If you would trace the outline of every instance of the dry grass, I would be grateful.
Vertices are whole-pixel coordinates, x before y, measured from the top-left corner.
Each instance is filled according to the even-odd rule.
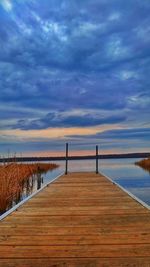
[[[42,163],[28,164],[24,164],[11,163],[11,164],[0,165],[0,213],[1,214],[11,207],[12,201],[15,201],[22,191],[23,189],[23,183],[30,177],[35,174],[39,172],[46,172],[50,170],[54,169],[58,167],[56,164],[48,164]]]
[[[146,158],[148,159],[145,159],[135,163],[137,165],[150,172],[150,158]]]

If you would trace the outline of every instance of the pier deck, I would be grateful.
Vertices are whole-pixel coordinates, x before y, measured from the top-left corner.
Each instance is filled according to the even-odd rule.
[[[69,173],[67,176],[63,175],[52,183],[23,205],[16,211],[12,213],[0,222],[0,267],[63,267],[95,267],[104,266],[117,267],[121,266],[150,267],[150,211],[144,207],[133,199],[118,187],[112,183],[104,176],[100,174],[88,173]]]

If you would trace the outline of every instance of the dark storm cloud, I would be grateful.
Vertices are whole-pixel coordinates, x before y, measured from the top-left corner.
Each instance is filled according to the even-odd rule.
[[[96,114],[92,114],[74,115],[62,115],[61,113],[55,114],[57,113],[48,113],[44,118],[36,120],[20,120],[15,124],[14,129],[18,128],[23,130],[36,129],[45,129],[51,127],[51,128],[55,127],[59,128],[60,127],[88,127],[105,124],[113,124],[121,122],[124,122],[126,118],[123,116],[118,115],[102,117],[100,115],[98,116],[94,115]]]
[[[149,135],[150,137],[150,128],[136,128],[134,129],[120,129],[105,131],[101,133],[97,133],[94,135],[79,135],[67,136],[68,138],[71,137],[75,139],[104,139],[109,140],[111,139],[116,140],[123,139],[127,140],[131,139],[138,139],[145,140],[149,141],[150,140]]]

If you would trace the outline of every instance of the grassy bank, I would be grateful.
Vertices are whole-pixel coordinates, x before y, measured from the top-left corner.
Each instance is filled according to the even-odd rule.
[[[137,165],[150,172],[150,158],[146,159],[145,159],[135,163]]]
[[[33,175],[37,173],[41,173],[46,172],[50,170],[52,170],[58,167],[56,164],[37,163],[31,164],[26,164],[11,163],[11,164],[0,165],[0,214],[4,212],[11,206],[12,202],[13,201],[14,201],[18,198],[21,193],[23,189],[23,185],[26,180]]]

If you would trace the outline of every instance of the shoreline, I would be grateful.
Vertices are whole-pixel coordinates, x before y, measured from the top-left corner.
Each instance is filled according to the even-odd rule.
[[[26,162],[43,161],[62,161],[66,160],[66,157],[64,156],[58,157],[60,156],[51,157],[51,156],[49,157],[17,157],[7,158],[9,157],[4,158],[0,158],[0,163],[17,162]],[[98,159],[111,159],[128,158],[145,158],[150,157],[150,153],[146,152],[147,153],[132,153],[118,154],[114,154],[98,155]],[[89,155],[85,156],[68,156],[68,160],[85,160],[96,159],[96,155]]]

